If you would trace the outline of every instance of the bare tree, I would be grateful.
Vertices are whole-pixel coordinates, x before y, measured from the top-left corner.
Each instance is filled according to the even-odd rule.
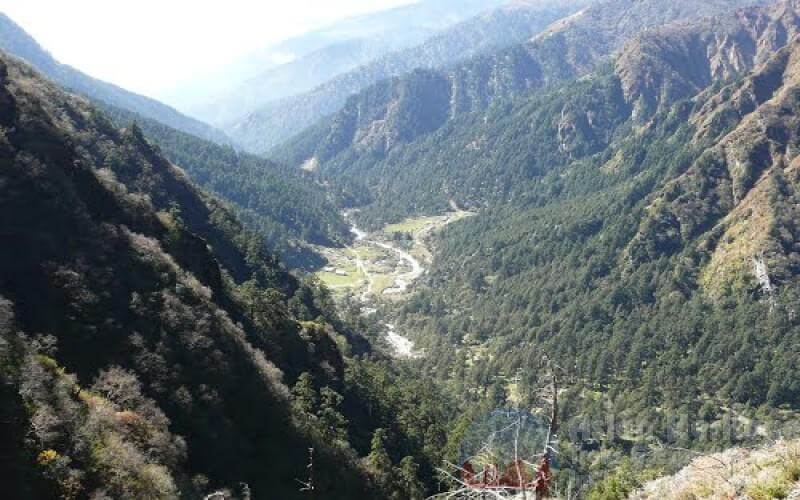
[[[476,472],[468,460],[463,466],[447,463],[447,470],[439,468],[439,472],[456,486],[454,490],[436,495],[431,499],[507,499],[512,497],[522,500],[528,500],[528,493],[532,492],[536,500],[544,499],[549,495],[553,479],[551,467],[556,450],[557,433],[559,428],[559,405],[558,394],[559,388],[557,367],[545,358],[549,381],[536,395],[550,409],[548,426],[541,453],[535,455],[527,460],[520,456],[520,433],[524,423],[521,410],[517,408],[515,421],[508,426],[493,433],[504,432],[513,429],[513,453],[514,459],[511,470],[506,470],[502,478],[515,477],[516,481],[511,484],[496,480],[500,477],[494,466],[486,466],[483,471]],[[536,476],[531,483],[526,471],[528,467],[536,469]],[[488,450],[492,435],[484,443],[482,450]],[[516,381],[522,380],[518,375]]]
[[[308,476],[306,481],[302,481],[298,479],[295,480],[301,485],[300,492],[308,492],[309,498],[314,498],[315,494],[314,469],[314,448],[312,447],[308,449],[309,455],[308,462],[306,467],[308,471]]]
[[[535,483],[535,496],[536,500],[540,500],[548,495],[552,478],[552,474],[550,469],[553,455],[556,451],[554,445],[557,438],[557,433],[559,426],[558,383],[558,379],[554,368],[551,368],[551,381],[550,390],[551,412],[547,435],[545,441]]]

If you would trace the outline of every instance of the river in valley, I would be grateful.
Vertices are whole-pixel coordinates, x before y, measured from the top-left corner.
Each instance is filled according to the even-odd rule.
[[[408,252],[387,243],[369,239],[367,233],[353,224],[349,230],[355,235],[356,241],[362,244],[373,245],[396,254],[398,262],[404,261],[412,268],[409,272],[395,275],[393,286],[382,291],[383,295],[401,294],[407,292],[411,284],[424,274],[425,270],[420,261]],[[419,355],[415,351],[413,341],[396,332],[394,324],[386,323],[386,339],[392,348],[395,356],[402,358],[412,358]],[[356,264],[358,268],[366,277],[368,285],[360,295],[361,302],[365,304],[368,300],[373,279],[370,274],[366,264],[356,252]],[[375,309],[367,307],[366,313],[373,313]]]

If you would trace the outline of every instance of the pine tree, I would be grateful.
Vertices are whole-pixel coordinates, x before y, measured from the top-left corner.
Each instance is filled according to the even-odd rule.
[[[400,461],[399,466],[396,471],[396,475],[399,488],[406,494],[405,498],[412,500],[422,499],[424,496],[424,489],[422,484],[418,478],[418,471],[419,467],[412,456],[406,456]]]
[[[327,386],[320,390],[321,403],[318,415],[323,425],[322,431],[330,438],[347,441],[347,431],[348,421],[338,409],[344,400],[343,396]]]
[[[389,474],[392,469],[392,462],[385,448],[387,437],[386,429],[378,428],[374,433],[371,443],[371,450],[367,458],[368,464],[379,474]]]
[[[313,379],[310,373],[304,371],[299,377],[292,390],[292,407],[298,415],[304,414],[309,417],[315,416],[319,402],[319,398],[313,384]]]

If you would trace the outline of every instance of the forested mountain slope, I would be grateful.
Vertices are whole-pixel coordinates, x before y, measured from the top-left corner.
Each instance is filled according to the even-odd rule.
[[[302,171],[277,164],[266,159],[198,138],[118,108],[102,106],[107,115],[118,127],[127,127],[136,122],[146,137],[159,147],[165,157],[185,170],[193,182],[230,203],[241,220],[252,230],[264,235],[268,247],[292,268],[316,266],[319,259],[309,247],[308,243],[330,246],[340,246],[351,239],[350,231],[332,197],[316,180]]]
[[[186,116],[171,108],[153,99],[133,93],[108,83],[93,78],[67,65],[59,63],[26,32],[4,14],[0,13],[0,49],[27,61],[43,74],[62,86],[96,101],[111,105],[137,113],[145,117],[153,119],[171,127],[202,138],[224,144],[231,142],[223,133],[204,123]]]
[[[682,19],[694,19],[731,10],[737,7],[762,3],[758,0],[717,0],[710,2],[687,0],[665,3],[655,0],[606,0],[592,5],[571,16],[559,20],[528,42],[502,51],[473,58],[445,70],[421,70],[379,83],[350,98],[342,110],[289,141],[275,152],[276,157],[298,165],[312,158],[325,169],[336,172],[362,160],[374,163],[388,154],[394,147],[441,128],[453,118],[485,109],[489,105],[514,97],[525,96],[533,90],[547,88],[594,70],[625,43],[643,31]]]
[[[589,4],[591,0],[554,1],[550,0],[526,0],[512,2],[457,25],[431,38],[420,45],[390,54],[347,72],[343,72],[309,91],[252,109],[248,116],[226,124],[224,128],[246,148],[256,152],[263,153],[326,116],[340,110],[352,95],[383,79],[404,74],[418,68],[442,68],[474,55],[503,48],[526,41],[554,21],[572,13]]]
[[[315,490],[326,498],[406,496],[426,488],[417,475],[430,481],[435,454],[446,438],[444,429],[415,421],[445,422],[447,409],[431,388],[409,387],[370,353],[367,343],[336,319],[325,292],[286,273],[268,254],[261,238],[246,231],[225,207],[196,188],[146,140],[137,126],[121,131],[82,98],[66,94],[19,61],[4,54],[0,56],[0,284],[0,457],[5,473],[4,494],[12,498],[153,498],[198,497],[222,486],[255,498],[303,498],[295,479],[307,478],[308,447],[314,447]],[[379,462],[368,457],[373,431],[378,437],[371,449],[382,457]],[[416,394],[413,409],[402,396],[404,392]]]
[[[793,370],[788,342],[797,334],[792,305],[797,293],[796,162],[797,57],[800,4],[794,0],[769,8],[742,11],[726,19],[647,34],[627,48],[614,67],[523,106],[518,121],[550,124],[541,135],[514,134],[520,141],[507,143],[506,164],[520,188],[510,200],[492,205],[477,216],[448,228],[438,242],[441,252],[430,280],[437,293],[423,292],[406,310],[410,327],[418,313],[429,319],[415,326],[438,334],[427,339],[482,340],[500,347],[534,336],[538,347],[562,353],[592,380],[614,379],[634,384],[637,376],[647,384],[667,375],[658,371],[672,362],[682,363],[673,376],[696,373],[697,379],[682,387],[723,387],[739,401],[790,403],[797,389],[789,374],[767,374],[758,370]],[[704,89],[674,95],[659,90],[654,113],[645,118],[635,110],[641,95],[625,82],[639,81],[660,89],[681,89],[704,65],[685,54],[703,54],[704,60],[756,66],[751,71],[708,79]],[[582,99],[593,99],[593,123],[604,123],[607,135],[592,134],[587,120],[567,142],[556,133],[564,115],[586,121],[586,115],[561,111]],[[739,41],[742,47],[762,47],[747,56],[717,41],[731,39],[731,33],[750,33]],[[689,342],[703,347],[688,358],[669,357]],[[660,55],[640,48],[676,36]],[[509,155],[529,142],[534,154],[519,161]],[[666,318],[672,314],[698,324],[678,326]],[[672,49],[682,44],[693,48],[678,57]],[[445,297],[458,297],[459,308],[450,308]],[[782,32],[787,44],[773,51],[782,39],[772,34]],[[672,343],[670,335],[690,335]],[[756,339],[770,348],[748,345]],[[698,313],[678,314],[681,307]],[[748,360],[728,357],[738,352]],[[712,348],[714,341],[730,345]],[[668,358],[654,363],[650,356]]]
[[[373,198],[361,196],[362,201],[373,201],[362,211],[365,221],[389,220],[415,213],[445,210],[451,198],[466,207],[528,196],[528,181],[538,178],[558,166],[604,150],[614,138],[615,130],[629,120],[636,126],[646,122],[665,105],[669,106],[679,99],[689,97],[712,83],[736,77],[772,55],[796,32],[795,11],[782,4],[772,9],[751,8],[689,25],[681,24],[643,35],[625,47],[612,67],[607,65],[594,80],[571,82],[551,92],[497,102],[484,113],[472,113],[447,121],[444,126],[427,134],[434,126],[422,127],[415,123],[416,138],[396,137],[385,154],[382,142],[373,147],[348,148],[325,164],[326,149],[319,149],[322,173],[349,187],[352,193],[374,193]],[[401,129],[407,115],[400,106],[395,122],[386,122],[385,129]],[[419,82],[430,82],[431,74],[419,72],[416,76]],[[358,116],[369,122],[369,113],[359,109]],[[304,140],[319,136],[310,133]]]
[[[478,14],[503,4],[505,0],[427,0],[340,21],[331,26],[284,42],[268,51],[290,56],[291,60],[282,64],[256,71],[223,94],[206,96],[203,103],[192,110],[193,114],[218,126],[233,123],[272,102],[287,97],[304,93],[338,76],[365,64],[369,64],[387,54],[417,46],[442,31],[448,32],[450,27]],[[258,66],[257,59],[264,58],[262,65],[267,63],[268,57],[259,53],[250,57],[252,66]],[[490,31],[483,34],[492,37],[508,36],[502,31]],[[270,131],[268,127],[262,127],[268,133],[280,133]]]
[[[313,266],[319,259],[304,244],[311,243],[336,246],[350,238],[349,230],[323,188],[296,169],[289,169],[258,157],[236,151],[232,146],[219,144],[176,129],[144,114],[128,110],[101,99],[94,100],[121,129],[136,122],[146,137],[154,142],[168,159],[185,170],[194,182],[232,204],[237,211],[237,215],[252,229],[264,235],[271,251],[279,255],[292,267]],[[23,34],[15,38],[24,42],[8,44],[12,54],[37,67],[50,67],[54,65],[33,39]],[[10,37],[8,30],[3,30],[0,22],[0,34]]]
[[[432,242],[437,254],[424,286],[398,310],[394,327],[410,336],[426,354],[419,363],[427,377],[448,381],[449,392],[463,396],[467,407],[534,403],[525,396],[536,392],[535,361],[547,357],[564,370],[564,428],[575,430],[597,415],[633,424],[633,430],[562,434],[559,477],[572,479],[605,476],[598,463],[611,467],[636,450],[637,466],[669,467],[666,454],[757,440],[763,435],[723,435],[723,420],[741,418],[770,429],[797,415],[800,324],[796,313],[800,281],[797,216],[799,179],[797,123],[800,91],[800,1],[788,0],[769,6],[748,8],[689,23],[683,22],[643,32],[597,71],[530,96],[497,101],[485,111],[454,118],[432,134],[394,143],[387,155],[357,156],[328,165],[353,174],[347,181],[364,181],[374,195],[361,212],[362,221],[376,225],[414,213],[447,210],[449,198],[479,214],[449,226]],[[670,429],[679,414],[688,431],[675,433]]]

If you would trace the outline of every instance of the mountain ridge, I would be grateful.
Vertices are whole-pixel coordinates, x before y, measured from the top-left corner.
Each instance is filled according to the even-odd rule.
[[[252,70],[232,88],[220,94],[205,96],[202,105],[192,107],[189,112],[218,126],[240,119],[268,102],[305,92],[342,73],[372,61],[388,53],[418,45],[437,33],[484,10],[502,4],[505,0],[455,2],[451,0],[426,0],[345,19],[325,28],[282,42],[273,48],[259,51],[247,58]],[[257,68],[265,50],[269,52],[287,53],[292,56],[290,61],[262,69]]]
[[[438,82],[439,94],[434,98],[439,105],[448,107],[448,118],[481,111],[497,100],[519,97],[538,89],[543,89],[580,76],[602,64],[625,41],[633,38],[641,31],[672,21],[732,10],[737,6],[758,4],[758,1],[720,1],[703,4],[700,10],[695,9],[695,3],[686,0],[663,9],[653,1],[610,0],[588,7],[566,21],[556,22],[556,27],[526,43],[493,54],[477,57],[445,71],[433,71],[429,80]],[[405,83],[402,77],[376,84],[373,89],[383,87],[383,100],[374,99],[370,89],[350,98],[344,109],[297,136],[279,148],[275,156],[296,165],[316,156],[323,167],[326,160],[351,146],[359,148],[354,138],[370,127],[369,123],[359,126],[347,123],[347,116],[357,114],[356,107],[368,106],[374,116],[386,116],[397,108],[396,97],[401,91],[392,87],[413,86],[414,73],[410,73]],[[420,108],[410,119],[422,121],[437,120]],[[422,100],[430,89],[420,86],[417,94],[408,94],[407,100]],[[318,132],[327,126],[331,131],[329,135],[337,139],[330,145],[326,144],[326,137]],[[314,145],[325,153],[323,158],[308,146],[293,146],[304,142]],[[448,120],[439,120],[438,125],[444,124]],[[386,152],[377,150],[378,157]],[[374,123],[380,131],[380,122]]]
[[[448,30],[433,37],[421,45],[388,55],[354,70],[340,75],[308,92],[274,102],[238,121],[226,125],[225,129],[248,149],[257,152],[264,152],[327,115],[335,112],[345,105],[348,97],[383,79],[420,69],[445,67],[454,64],[461,59],[523,41],[558,17],[592,1],[575,0],[562,4],[554,4],[549,0],[535,0],[523,2],[513,2],[455,26]],[[285,119],[291,115],[291,122]]]

